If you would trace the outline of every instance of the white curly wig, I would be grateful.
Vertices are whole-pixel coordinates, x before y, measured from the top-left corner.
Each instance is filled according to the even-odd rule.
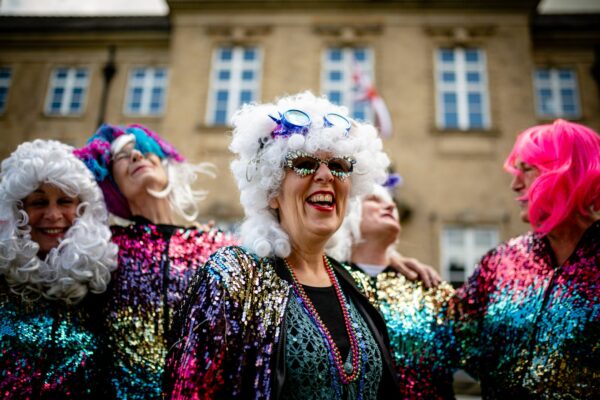
[[[111,272],[116,268],[117,246],[110,241],[111,233],[107,225],[107,213],[101,192],[92,175],[81,161],[72,154],[73,148],[56,141],[44,140],[22,143],[1,165],[0,180],[0,270],[11,290],[27,300],[35,300],[41,296],[74,304],[83,299],[88,292],[100,293],[105,291],[110,280]],[[51,184],[70,196],[78,197],[81,202],[77,209],[77,218],[57,247],[51,250],[42,261],[37,255],[40,246],[31,239],[27,213],[22,208],[22,200],[44,183]]]
[[[241,194],[240,200],[245,213],[245,219],[241,226],[240,236],[243,245],[261,257],[272,256],[287,257],[291,250],[288,236],[280,226],[276,213],[268,205],[269,201],[277,195],[285,175],[284,164],[286,155],[292,151],[301,151],[311,154],[321,151],[331,152],[337,156],[352,156],[357,160],[351,175],[352,187],[349,198],[359,196],[370,191],[374,183],[382,183],[386,178],[386,169],[389,164],[388,156],[382,151],[382,143],[375,128],[371,125],[352,121],[352,126],[348,134],[344,128],[324,126],[323,118],[326,114],[333,113],[348,116],[347,109],[333,104],[323,97],[317,97],[308,91],[296,95],[280,98],[276,103],[258,104],[246,104],[235,114],[232,120],[234,128],[230,150],[238,157],[230,164]],[[268,115],[276,116],[290,109],[298,109],[308,114],[312,122],[306,135],[277,136],[273,138],[271,134],[277,125]]]
[[[347,214],[341,226],[328,242],[326,246],[326,253],[337,260],[344,261],[351,261],[352,255],[352,247],[363,240],[361,233],[362,210],[363,210],[362,204],[365,198],[369,196],[375,196],[388,202],[394,202],[389,190],[380,185],[374,185],[371,191],[358,197],[354,198],[349,201]],[[398,211],[395,207],[393,213],[397,220],[399,219]],[[396,243],[392,243],[388,249],[388,253],[395,248]]]

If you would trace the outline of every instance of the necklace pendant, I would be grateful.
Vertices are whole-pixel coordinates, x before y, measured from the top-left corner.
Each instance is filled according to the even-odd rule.
[[[344,364],[344,372],[347,374],[352,374],[353,370],[353,366],[351,362],[350,361],[346,361]]]

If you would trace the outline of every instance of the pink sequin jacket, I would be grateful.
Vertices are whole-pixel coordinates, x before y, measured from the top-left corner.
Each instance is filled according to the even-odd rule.
[[[230,235],[213,227],[187,228],[170,225],[156,225],[136,216],[136,223],[125,227],[112,226],[112,241],[119,246],[118,269],[113,273],[104,308],[105,320],[105,331],[108,337],[109,353],[112,357],[109,369],[113,394],[116,398],[139,399],[161,398],[165,358],[172,338],[171,327],[174,311],[181,301],[190,280],[197,270],[202,267],[210,255],[221,247],[237,243]]]
[[[483,399],[600,399],[600,220],[588,229],[567,261],[558,267],[546,237],[531,233],[509,240],[484,256],[474,274],[450,303],[458,322],[457,338],[462,347],[465,369],[473,375],[481,379]]]

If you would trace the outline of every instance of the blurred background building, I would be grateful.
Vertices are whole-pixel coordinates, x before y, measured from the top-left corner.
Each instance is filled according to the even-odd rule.
[[[203,220],[213,219],[228,225],[242,218],[237,190],[229,171],[230,116],[243,102],[272,101],[275,97],[306,90],[326,95],[332,101],[347,105],[355,118],[374,121],[375,116],[367,95],[356,87],[358,74],[370,82],[386,103],[393,125],[392,134],[384,141],[395,171],[402,175],[404,183],[396,195],[404,217],[401,251],[439,268],[445,278],[459,284],[469,275],[481,254],[499,242],[529,229],[518,219],[518,207],[509,188],[510,176],[501,168],[518,132],[533,125],[564,117],[600,130],[600,13],[577,14],[539,13],[539,0],[228,0],[167,0],[164,15],[90,16],[26,16],[5,12],[0,21],[0,159],[9,155],[21,141],[50,137],[80,147],[103,121],[114,124],[143,123],[165,136],[192,161],[212,161],[218,168],[218,179],[200,182],[212,193],[203,205]]]

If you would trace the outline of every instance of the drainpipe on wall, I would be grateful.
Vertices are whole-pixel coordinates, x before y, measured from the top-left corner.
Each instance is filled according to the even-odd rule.
[[[116,50],[114,45],[111,45],[108,50],[109,50],[109,57],[106,63],[103,68],[103,85],[98,120],[97,125],[98,127],[105,122],[105,118],[107,103],[109,96],[108,96],[110,89],[110,84],[113,78],[117,71],[115,63],[115,56]]]

